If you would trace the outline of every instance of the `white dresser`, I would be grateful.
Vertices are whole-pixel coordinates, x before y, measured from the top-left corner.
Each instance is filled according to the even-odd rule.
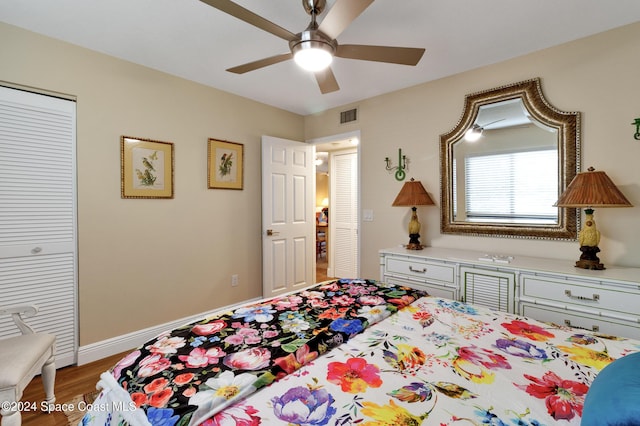
[[[640,339],[640,269],[607,265],[607,269],[598,271],[575,268],[573,261],[520,256],[509,257],[502,254],[491,254],[473,251],[428,247],[421,251],[409,250],[400,247],[380,250],[380,279],[390,283],[401,284],[426,290],[431,295],[469,302],[544,321],[586,329],[596,332]]]

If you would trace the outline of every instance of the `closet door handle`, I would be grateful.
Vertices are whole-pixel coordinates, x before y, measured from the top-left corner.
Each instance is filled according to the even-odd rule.
[[[599,294],[594,294],[591,298],[583,296],[578,296],[572,295],[571,290],[565,290],[565,295],[570,298],[572,299],[590,301],[598,301],[600,297]]]
[[[582,327],[574,325],[572,325],[570,320],[566,319],[565,318],[564,322],[566,326],[578,329],[590,331],[595,332],[599,332],[599,326],[597,325],[592,325],[592,327],[590,329],[586,327]]]

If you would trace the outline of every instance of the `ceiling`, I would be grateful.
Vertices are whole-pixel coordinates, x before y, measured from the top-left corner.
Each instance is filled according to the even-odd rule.
[[[229,73],[225,69],[270,56],[288,52],[288,42],[195,0],[1,0],[0,5],[0,21],[81,46],[303,115],[310,114],[501,61],[627,24],[640,21],[640,0],[378,0],[366,9],[338,38],[340,44],[364,44],[426,48],[426,53],[416,67],[335,58],[332,68],[341,89],[322,96],[313,75],[298,68],[292,60],[240,75]],[[238,4],[294,33],[304,30],[310,21],[299,0],[235,0]],[[328,0],[328,10],[336,0]]]

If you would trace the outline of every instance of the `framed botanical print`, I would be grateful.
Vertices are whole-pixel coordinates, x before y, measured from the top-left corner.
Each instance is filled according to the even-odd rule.
[[[229,189],[243,189],[244,149],[243,144],[219,140],[210,138],[208,141],[208,188]]]
[[[121,198],[174,198],[174,150],[173,143],[133,137],[121,136]]]

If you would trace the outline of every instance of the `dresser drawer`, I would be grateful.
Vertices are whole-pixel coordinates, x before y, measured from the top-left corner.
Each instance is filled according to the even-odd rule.
[[[545,300],[556,306],[560,304],[569,307],[573,305],[590,308],[596,314],[603,310],[615,313],[637,315],[640,304],[640,292],[630,290],[625,288],[600,285],[596,283],[592,284],[587,282],[577,282],[569,280],[557,280],[550,278],[522,275],[521,286],[521,294],[523,299],[534,299],[539,303],[544,303]]]
[[[526,317],[533,318],[539,321],[548,322],[564,326],[569,326],[594,332],[600,334],[620,336],[629,338],[640,339],[640,325],[636,322],[612,319],[589,314],[581,312],[576,312],[559,308],[522,303],[520,307],[520,314]]]
[[[393,274],[401,274],[407,276],[423,279],[432,280],[436,280],[450,283],[454,283],[455,277],[455,266],[449,265],[436,264],[417,260],[393,258],[386,258],[386,272]]]

